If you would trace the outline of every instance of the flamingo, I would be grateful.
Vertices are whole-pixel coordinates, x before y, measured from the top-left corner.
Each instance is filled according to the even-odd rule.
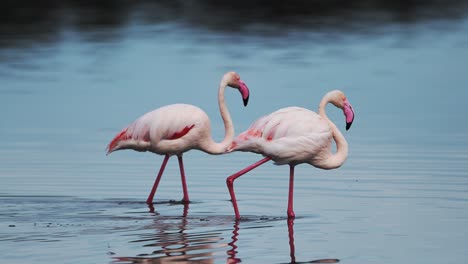
[[[345,162],[348,152],[348,144],[344,137],[335,125],[327,116],[325,110],[326,105],[330,103],[343,110],[346,121],[346,131],[350,128],[354,118],[354,110],[342,91],[334,90],[326,94],[320,102],[318,114],[305,108],[295,107],[289,107],[280,109],[255,121],[247,130],[238,135],[227,149],[226,152],[241,151],[261,154],[266,157],[230,176],[226,180],[237,220],[241,218],[239,212],[233,186],[235,180],[246,173],[271,160],[277,165],[289,164],[290,170],[288,205],[287,214],[289,218],[295,218],[293,207],[293,193],[294,171],[295,166],[302,163],[307,163],[315,167],[328,170],[338,168]],[[336,143],[336,154],[331,152],[332,138]]]
[[[117,150],[130,149],[141,152],[148,151],[165,156],[151,191],[146,201],[148,205],[152,204],[154,195],[158,186],[160,180],[170,156],[177,155],[182,182],[183,196],[182,202],[188,204],[189,200],[182,157],[183,153],[193,149],[197,149],[207,153],[216,155],[225,153],[226,148],[230,145],[234,137],[234,126],[224,98],[224,93],[227,86],[238,89],[243,99],[244,106],[247,106],[249,98],[249,90],[247,86],[236,72],[228,72],[222,78],[219,86],[218,95],[218,102],[221,115],[225,128],[225,137],[220,143],[216,143],[211,136],[211,129],[210,120],[205,112],[196,106],[185,104],[173,104],[161,107],[145,114],[137,119],[127,127],[120,131],[107,146],[107,155]]]

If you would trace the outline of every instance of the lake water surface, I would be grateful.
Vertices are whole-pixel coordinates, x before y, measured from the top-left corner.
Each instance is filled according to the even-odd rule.
[[[1,21],[0,67],[0,259],[5,263],[165,263],[169,262],[220,263],[461,263],[467,260],[468,200],[468,122],[465,106],[468,95],[468,22],[465,4],[430,2],[425,6],[345,6],[329,4],[283,6],[277,2],[268,7],[241,1],[233,7],[201,0],[190,4],[141,1],[137,4],[121,3],[84,6],[67,0],[61,4],[51,1],[39,7],[32,2],[28,9],[6,4]],[[117,132],[145,112],[167,104],[183,102],[197,105],[206,111],[212,122],[214,139],[222,140],[224,131],[217,104],[217,89],[221,76],[228,70],[235,70],[248,85],[251,93],[249,105],[244,108],[237,92],[226,90],[226,99],[238,133],[246,129],[253,120],[279,108],[294,105],[317,111],[319,101],[328,90],[337,89],[344,91],[355,109],[356,117],[351,130],[345,131],[344,117],[335,107],[327,108],[330,117],[343,132],[350,145],[348,161],[338,170],[325,171],[306,165],[296,167],[295,196],[296,220],[287,220],[286,215],[289,167],[268,163],[237,180],[235,187],[243,220],[235,221],[225,178],[262,157],[246,152],[213,157],[195,150],[185,153],[184,158],[191,203],[187,206],[177,202],[183,196],[176,158],[170,159],[151,209],[144,203],[163,158],[150,153],[120,151],[106,157],[104,149]]]

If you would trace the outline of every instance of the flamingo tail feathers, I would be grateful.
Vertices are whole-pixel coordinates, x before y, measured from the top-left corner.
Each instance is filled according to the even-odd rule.
[[[107,151],[106,155],[108,155],[113,152],[122,148],[119,145],[119,143],[128,139],[129,138],[126,133],[127,131],[127,129],[125,128],[114,137],[107,147]]]

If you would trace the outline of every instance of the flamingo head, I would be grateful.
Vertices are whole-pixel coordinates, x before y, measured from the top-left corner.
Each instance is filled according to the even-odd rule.
[[[249,98],[249,94],[250,94],[249,90],[246,84],[241,80],[239,75],[235,72],[229,72],[224,75],[223,79],[227,82],[227,86],[237,89],[238,89],[241,94],[243,100],[244,106],[247,106]]]
[[[355,116],[353,108],[347,99],[344,93],[338,90],[336,90],[329,93],[333,96],[331,96],[330,102],[337,107],[343,110],[346,122],[346,130],[349,130],[354,120],[354,116]]]

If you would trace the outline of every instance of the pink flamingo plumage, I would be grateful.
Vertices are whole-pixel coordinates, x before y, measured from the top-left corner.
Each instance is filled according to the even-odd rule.
[[[240,216],[233,187],[234,180],[255,168],[270,160],[274,161],[276,165],[290,164],[290,175],[288,205],[287,213],[289,218],[294,218],[295,214],[293,210],[293,193],[294,167],[299,164],[306,163],[321,169],[332,169],[340,167],[346,160],[348,152],[348,145],[343,135],[338,129],[328,118],[325,112],[325,106],[330,103],[343,110],[346,121],[346,131],[350,128],[354,118],[354,111],[343,92],[335,90],[326,94],[321,101],[319,107],[319,114],[304,108],[296,107],[289,107],[278,110],[266,116],[260,118],[251,125],[249,129],[237,136],[227,150],[228,152],[237,151],[251,152],[262,154],[265,158],[228,177],[226,181],[237,220]],[[331,150],[332,138],[336,141],[337,150],[334,155]]]
[[[147,204],[152,204],[153,198],[168,160],[170,156],[177,155],[178,159],[182,183],[183,193],[183,202],[189,202],[189,198],[186,183],[182,154],[192,149],[197,149],[210,154],[223,154],[234,138],[234,128],[231,117],[224,100],[224,93],[227,86],[238,89],[243,99],[244,106],[247,105],[249,97],[249,90],[246,84],[242,81],[237,73],[233,72],[228,72],[222,78],[219,86],[218,95],[218,100],[220,112],[225,126],[225,136],[221,143],[216,143],[211,136],[211,129],[210,120],[205,112],[196,106],[185,104],[175,104],[164,106],[147,113],[140,117],[126,128],[116,135],[114,139],[110,142],[107,148],[107,154],[124,149],[132,149],[138,151],[148,151],[165,156],[162,164],[152,189],[147,199]]]

